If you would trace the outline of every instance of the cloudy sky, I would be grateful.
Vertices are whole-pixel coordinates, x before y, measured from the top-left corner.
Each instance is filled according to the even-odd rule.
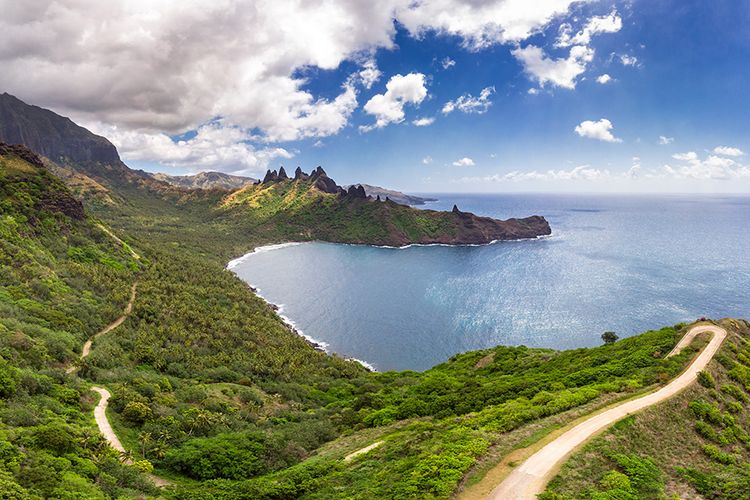
[[[159,0],[0,0],[0,90],[68,116],[114,142],[128,165],[149,170],[185,174],[209,169],[257,176],[268,167],[323,166],[339,183],[365,182],[419,192],[472,191],[750,191],[750,8],[747,0],[637,0],[615,1],[528,0]]]

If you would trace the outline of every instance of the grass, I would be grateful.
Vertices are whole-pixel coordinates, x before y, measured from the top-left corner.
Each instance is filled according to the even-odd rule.
[[[746,323],[725,320],[722,324],[728,330],[729,336],[707,370],[715,381],[715,387],[706,387],[697,383],[669,400],[623,420],[596,438],[569,459],[549,485],[545,498],[593,498],[597,495],[608,494],[613,488],[606,482],[613,472],[628,474],[617,459],[623,456],[636,457],[642,461],[651,460],[658,471],[647,486],[658,493],[651,493],[657,497],[667,498],[675,495],[685,498],[700,496],[722,498],[743,498],[748,484],[747,468],[750,464],[750,406],[747,401],[750,387],[740,374],[750,365],[748,339],[750,329]],[[717,416],[711,421],[697,415],[694,402],[703,402],[710,408],[714,408]],[[728,453],[738,464],[727,466],[724,462]],[[638,487],[631,484],[632,494],[639,495]],[[735,389],[722,391],[720,387],[731,387]]]

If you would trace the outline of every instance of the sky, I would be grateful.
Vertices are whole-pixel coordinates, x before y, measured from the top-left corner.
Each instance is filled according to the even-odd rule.
[[[111,140],[130,167],[181,174],[210,170],[258,177],[268,168],[301,166],[306,171],[320,165],[341,184],[360,182],[418,192],[750,192],[750,2],[743,0],[633,0],[615,1],[529,0],[159,0],[0,0],[0,90],[64,115]]]

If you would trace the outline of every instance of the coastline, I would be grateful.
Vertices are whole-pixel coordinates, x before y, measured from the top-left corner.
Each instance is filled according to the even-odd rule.
[[[435,243],[414,243],[401,246],[376,245],[361,243],[342,243],[317,240],[277,243],[259,246],[241,256],[231,260],[226,264],[225,268],[230,271],[250,259],[253,255],[295,246],[311,243],[322,243],[352,246],[366,246],[376,248],[395,250],[403,250],[413,247],[480,247],[493,245],[499,243],[523,242],[551,238],[554,233],[534,237],[511,240],[493,240],[487,243],[471,244],[473,243],[459,244]],[[283,314],[284,305],[274,303],[262,295],[260,288],[241,278],[245,282],[252,292],[264,301],[277,314],[288,329],[301,337],[313,348],[330,355],[335,353],[330,350],[327,342],[316,339],[304,333],[291,318]],[[348,356],[342,359],[359,363],[371,372],[378,372],[377,368],[372,364],[364,360]]]
[[[325,353],[329,355],[336,354],[329,349],[330,345],[324,341],[316,339],[304,333],[291,318],[283,314],[284,304],[276,304],[272,302],[261,293],[261,289],[241,278],[246,283],[253,293],[263,300],[279,317],[287,328],[292,332],[303,338],[310,346],[317,350]],[[309,242],[289,242],[287,243],[267,245],[258,247],[240,257],[227,262],[226,269],[233,272],[232,270],[255,254],[303,244]],[[348,356],[343,358],[345,360],[358,363],[371,372],[378,372],[377,368],[369,362],[354,357]]]

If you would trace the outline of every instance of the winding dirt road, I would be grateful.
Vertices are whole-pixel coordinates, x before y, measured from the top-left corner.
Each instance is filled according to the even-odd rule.
[[[495,500],[533,500],[545,490],[547,484],[563,463],[574,451],[587,441],[613,424],[631,414],[670,398],[690,385],[696,380],[698,372],[704,369],[720,347],[727,335],[726,329],[713,325],[701,325],[693,327],[666,357],[677,354],[698,335],[705,332],[713,333],[712,339],[682,374],[661,389],[636,399],[627,401],[602,413],[595,415],[572,428],[549,443],[512,471],[487,497]]]
[[[106,334],[117,328],[126,320],[127,316],[131,313],[136,296],[137,283],[134,283],[131,288],[131,296],[123,314],[102,330],[97,333],[84,343],[80,357],[80,361],[87,357],[90,353],[93,340]],[[75,364],[73,364],[66,369],[66,373],[70,374],[78,371],[79,367]]]

